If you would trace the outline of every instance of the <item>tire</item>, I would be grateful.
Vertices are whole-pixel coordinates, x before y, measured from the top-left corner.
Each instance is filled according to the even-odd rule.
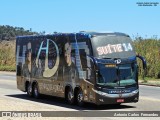
[[[76,97],[76,101],[78,105],[79,106],[83,106],[84,105],[83,98],[84,98],[82,90],[78,90]]]
[[[67,96],[67,102],[71,105],[75,104],[74,103],[74,94],[72,89],[70,89],[72,88],[68,89],[67,94],[66,98]]]
[[[40,95],[39,93],[38,86],[37,84],[34,84],[33,89],[33,97],[37,99],[38,99]]]
[[[27,85],[27,94],[30,98],[31,97],[33,96],[31,84],[29,82]]]

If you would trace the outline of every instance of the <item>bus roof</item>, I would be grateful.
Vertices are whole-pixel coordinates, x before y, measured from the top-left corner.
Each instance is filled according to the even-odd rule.
[[[76,34],[77,35],[86,36],[90,37],[88,36],[92,37],[97,36],[102,36],[100,35],[105,36],[123,36],[128,37],[130,36],[124,33],[118,32],[100,32],[86,31],[81,31],[77,33],[56,33],[52,34],[38,35],[29,35],[21,36],[17,36],[17,38],[30,38],[34,37],[32,38],[40,37],[55,36],[74,36]]]
[[[89,35],[96,36],[102,35],[109,36],[124,36],[128,37],[130,36],[124,33],[118,32],[102,32],[88,31],[80,31],[80,33],[91,34]]]

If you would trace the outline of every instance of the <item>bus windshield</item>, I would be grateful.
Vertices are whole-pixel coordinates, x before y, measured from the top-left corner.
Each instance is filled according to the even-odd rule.
[[[127,58],[132,56],[136,56],[134,50],[133,46],[132,45],[132,39],[131,41],[130,37],[124,36],[104,36],[100,35],[102,36],[96,36],[91,39],[91,41],[93,49],[93,53],[94,57],[101,58]]]
[[[97,81],[97,84],[102,85],[115,87],[118,86],[126,86],[135,84],[136,82],[135,77],[136,79],[136,70],[137,72],[136,68],[138,67],[134,66],[137,64],[132,63],[130,64],[120,64],[115,66],[117,67],[111,67],[101,66],[100,69],[101,69],[99,75],[99,77]]]

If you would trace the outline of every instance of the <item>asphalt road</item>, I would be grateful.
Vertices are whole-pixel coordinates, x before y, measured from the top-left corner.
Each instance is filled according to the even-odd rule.
[[[14,110],[31,111],[103,111],[101,112],[108,111],[112,111],[116,112],[125,111],[160,111],[160,87],[157,87],[140,85],[140,99],[138,103],[125,103],[119,106],[110,106],[108,105],[97,107],[92,104],[86,104],[84,107],[72,106],[65,103],[64,99],[54,97],[44,96],[40,99],[29,98],[26,94],[27,93],[22,92],[16,88],[16,77],[14,73],[9,74],[7,73],[0,72],[0,111],[10,111]],[[113,120],[120,119],[117,117],[114,117],[110,118],[106,118],[106,119]],[[151,117],[149,118],[145,117],[141,117],[138,119],[143,119],[145,120],[152,119]],[[156,119],[158,120],[160,117],[155,117],[154,120]],[[127,116],[122,118],[128,120]],[[128,119],[134,119],[133,117]],[[82,119],[87,119],[88,120],[88,118],[84,118]],[[100,119],[104,119],[105,118],[98,118]],[[97,118],[93,118],[91,119],[95,119]],[[81,115],[80,113],[79,116]]]
[[[156,87],[150,86],[140,85],[140,96],[147,97],[153,99],[154,98],[155,99],[159,99],[160,101],[160,87]]]

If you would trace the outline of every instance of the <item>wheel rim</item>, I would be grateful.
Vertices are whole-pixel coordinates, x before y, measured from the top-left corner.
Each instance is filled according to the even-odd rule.
[[[81,103],[83,99],[83,95],[82,92],[80,92],[77,97],[78,102]]]
[[[38,95],[38,91],[37,86],[35,86],[34,91],[35,97],[39,96]]]
[[[73,100],[73,94],[70,90],[68,93],[68,100],[71,101]]]
[[[30,85],[28,85],[27,91],[28,95],[31,95],[32,90],[31,89]]]

